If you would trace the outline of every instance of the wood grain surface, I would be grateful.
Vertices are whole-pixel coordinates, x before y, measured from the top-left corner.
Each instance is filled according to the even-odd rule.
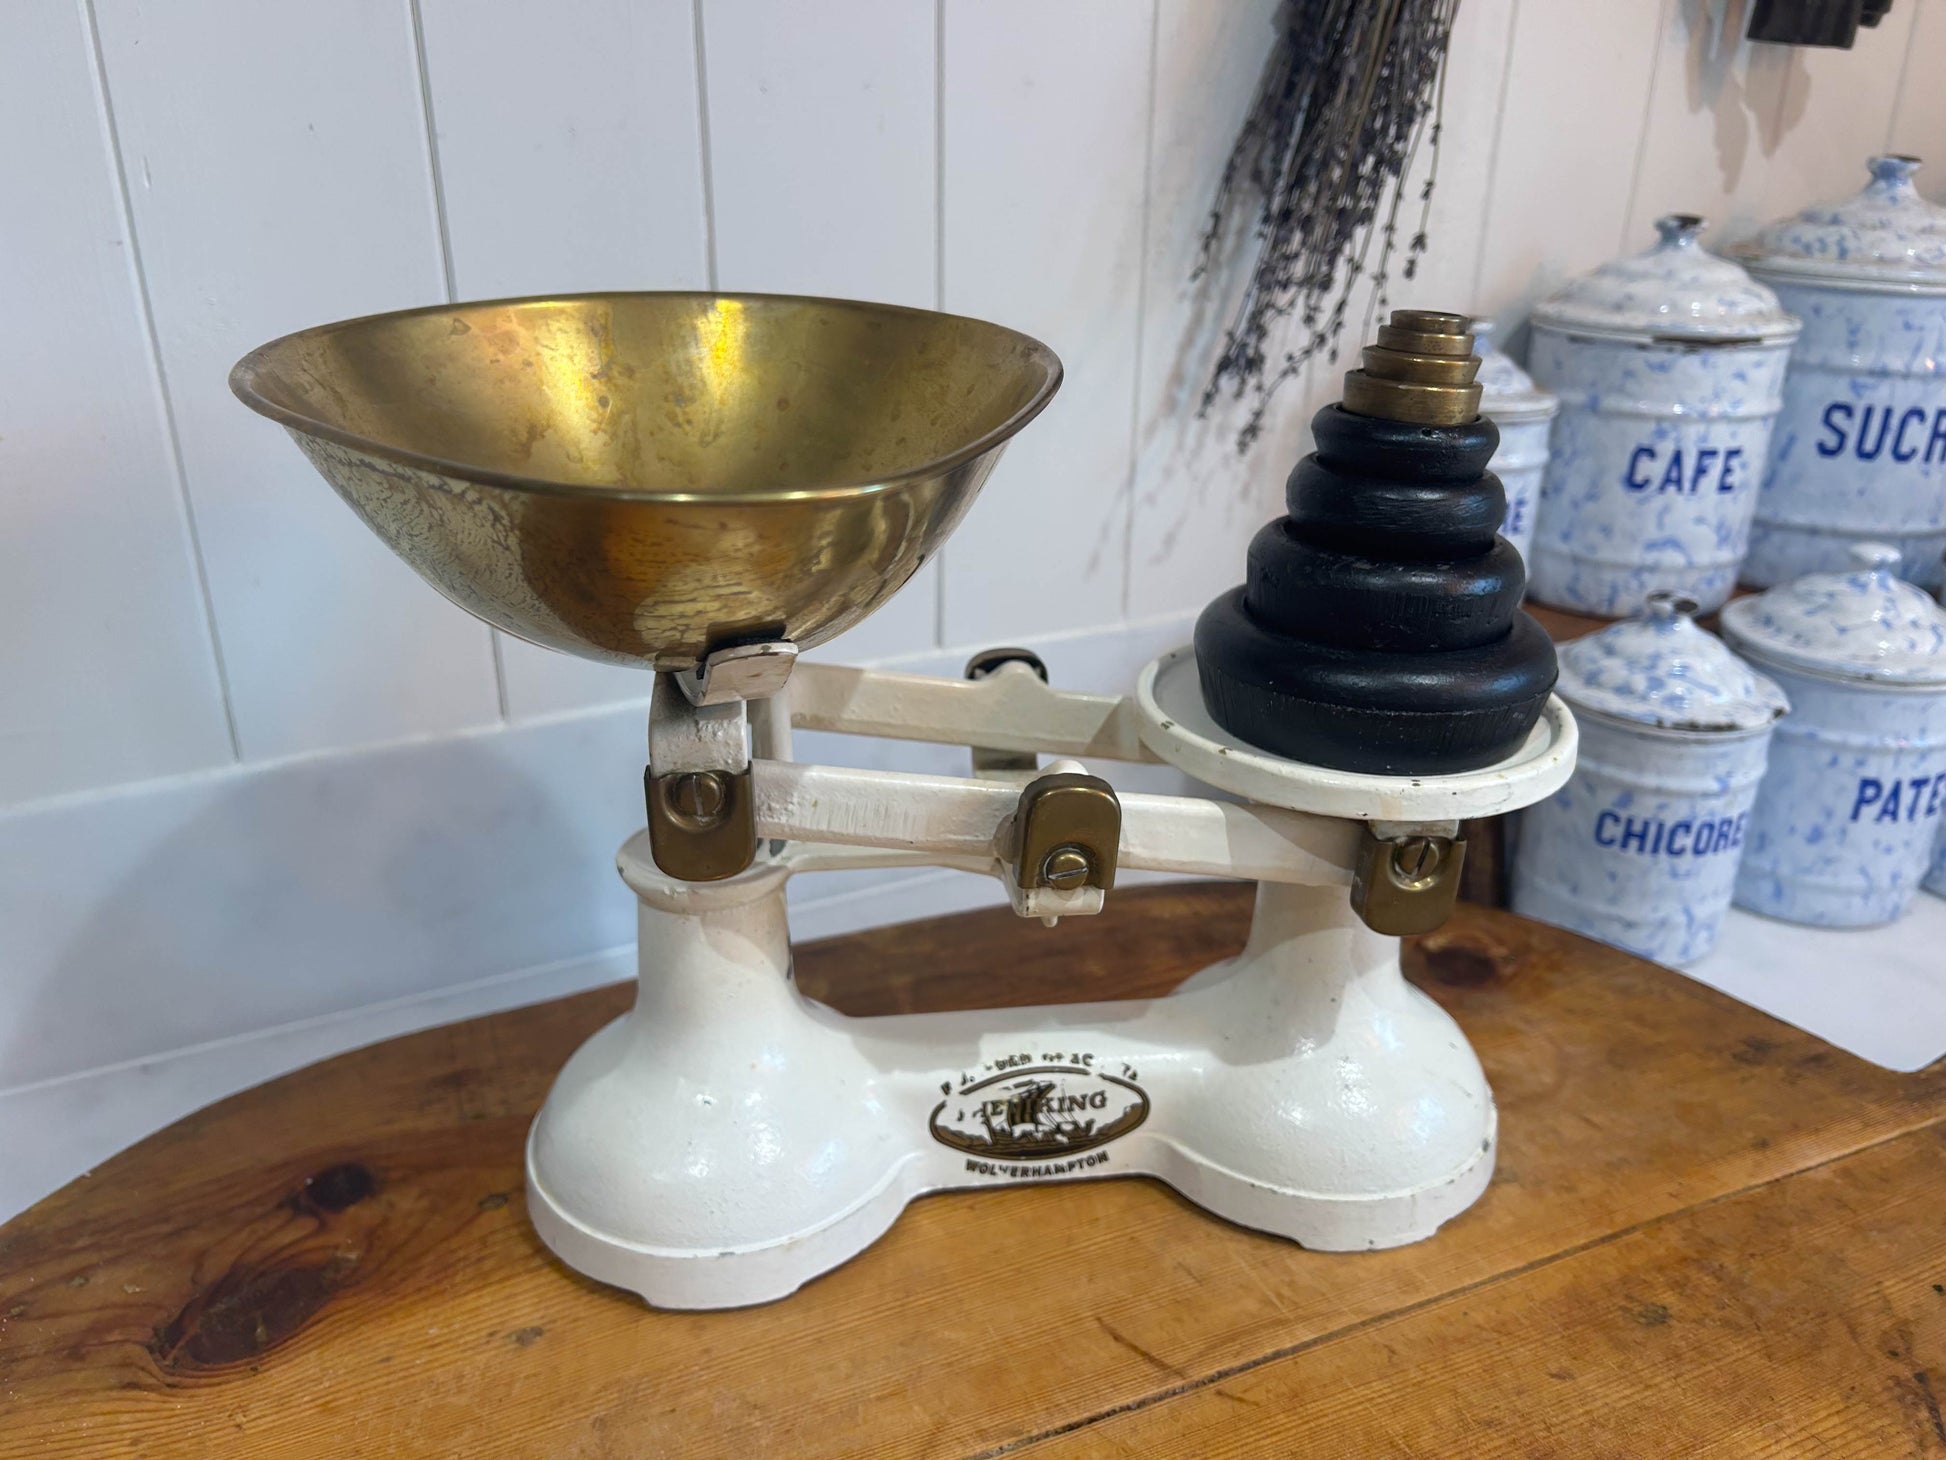
[[[1892,1076],[1652,964],[1502,913],[1467,908],[1410,954],[1413,978],[1456,1015],[1480,1052],[1501,1104],[1501,1165],[1483,1201],[1428,1242],[1387,1253],[1322,1255],[1215,1221],[1145,1179],[936,1196],[917,1203],[877,1247],[780,1304],[725,1314],[657,1314],[556,1264],[527,1228],[520,1187],[524,1129],[567,1053],[629,1001],[620,987],[397,1040],[293,1074],[177,1123],[0,1228],[0,1457],[259,1455],[785,1456],[1062,1454],[1482,1455],[1919,1454],[1946,1453],[1946,1221],[1945,1070]],[[804,987],[854,1013],[1155,993],[1241,944],[1249,895],[1237,887],[1196,884],[1118,893],[1109,914],[1044,931],[996,910],[878,931],[799,950]]]
[[[1597,630],[1614,621],[1613,619],[1591,616],[1565,610],[1548,607],[1531,601],[1523,604],[1524,609],[1537,620],[1557,644],[1567,642]]]

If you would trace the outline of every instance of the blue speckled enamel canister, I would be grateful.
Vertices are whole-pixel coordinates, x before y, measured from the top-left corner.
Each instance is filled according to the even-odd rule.
[[[1489,467],[1502,483],[1508,505],[1501,533],[1526,560],[1529,556],[1540,485],[1549,454],[1550,430],[1560,404],[1553,394],[1540,388],[1512,359],[1493,345],[1493,322],[1485,320],[1474,321],[1475,352],[1482,360],[1476,377],[1482,388],[1481,413],[1493,421],[1501,439]]]
[[[1881,157],[1870,160],[1871,182],[1862,194],[1837,205],[1820,205],[1767,229],[1739,256],[1805,324],[1792,356],[1743,576],[1746,582],[1767,587],[1809,572],[1843,570],[1849,546],[1863,540],[1885,541],[1902,549],[1904,575],[1929,587],[1939,584],[1946,541],[1946,212],[1921,198],[1914,187],[1915,158]]]
[[[1921,884],[1924,889],[1938,896],[1946,897],[1946,829],[1942,833],[1936,843],[1930,871]]]
[[[1709,953],[1728,908],[1773,725],[1787,708],[1783,691],[1693,624],[1691,602],[1656,593],[1642,616],[1563,646],[1557,691],[1575,712],[1580,738],[1575,774],[1561,792],[1521,813],[1512,882],[1513,909],[1674,966],[1690,963]]]
[[[1897,578],[1898,552],[1887,544],[1854,544],[1852,572],[1811,575],[1728,605],[1722,616],[1724,636],[1737,652],[1782,684],[1793,710],[1777,731],[1748,832],[1734,900],[1748,910],[1800,923],[1828,926],[1868,926],[1892,921],[1906,911],[1927,868],[1946,802],[1946,615],[1921,590]]]
[[[1661,242],[1645,254],[1613,262],[1565,287],[1535,309],[1528,365],[1534,379],[1561,397],[1528,562],[1530,596],[1544,604],[1609,616],[1635,613],[1651,591],[1668,590],[1714,609],[1732,592],[1744,553],[1796,323],[1766,287],[1700,247],[1702,219],[1677,214],[1658,221]]]

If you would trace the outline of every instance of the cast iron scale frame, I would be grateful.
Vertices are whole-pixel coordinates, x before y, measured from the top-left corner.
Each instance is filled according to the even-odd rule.
[[[1383,774],[1306,764],[1255,748],[1210,718],[1190,649],[1161,656],[1122,697],[1056,690],[1029,654],[992,650],[955,681],[800,660],[888,598],[957,524],[1001,447],[1052,395],[1060,370],[1045,346],[991,325],[918,311],[766,296],[603,295],[435,308],[324,327],[269,344],[237,367],[237,393],[283,424],[359,514],[435,586],[490,623],[546,645],[657,670],[649,717],[648,825],[620,850],[619,872],[640,903],[637,1005],[575,1053],[531,1129],[527,1204],[541,1238],[571,1266],[669,1308],[725,1308],[779,1298],[870,1245],[914,1196],[941,1189],[1148,1174],[1227,1219],[1331,1251],[1420,1240],[1479,1196],[1494,1166],[1496,1108],[1476,1058],[1450,1017],[1401,978],[1397,935],[1437,925],[1457,888],[1460,821],[1528,805],[1566,782],[1576,746],[1572,718],[1552,697],[1521,744],[1489,766],[1434,775]],[[937,865],[997,878],[1024,919],[1098,914],[1125,869],[1246,878],[1260,887],[1247,947],[1161,999],[852,1019],[804,997],[792,982],[784,887],[806,871]],[[930,776],[805,764],[790,757],[793,728],[969,746],[972,775]],[[1103,762],[1163,762],[1225,796],[1121,794],[1093,768]]]

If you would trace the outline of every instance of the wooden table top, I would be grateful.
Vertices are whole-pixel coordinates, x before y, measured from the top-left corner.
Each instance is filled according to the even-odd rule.
[[[1456,1015],[1479,1051],[1501,1103],[1500,1169],[1481,1203],[1424,1244],[1376,1254],[1324,1255],[1221,1223],[1146,1179],[979,1191],[917,1202],[878,1246],[780,1304],[721,1314],[660,1313],[567,1271],[537,1243],[522,1211],[522,1142],[530,1118],[569,1051],[629,1002],[618,987],[399,1039],[292,1074],[177,1123],[0,1228],[0,1456],[567,1456],[1463,1456],[1922,1455],[1946,1451],[1946,1069],[1892,1076],[1663,969],[1507,914],[1467,908],[1411,954],[1413,978]],[[998,910],[869,933],[801,949],[802,985],[854,1013],[1154,993],[1241,944],[1248,893],[1208,884],[1118,892],[1107,915],[1041,930]]]

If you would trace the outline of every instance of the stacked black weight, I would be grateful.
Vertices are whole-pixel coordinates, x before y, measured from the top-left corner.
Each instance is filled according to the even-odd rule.
[[[1557,675],[1554,648],[1542,628],[1520,609],[1525,569],[1515,548],[1496,534],[1506,506],[1501,484],[1485,469],[1499,441],[1496,427],[1482,417],[1460,425],[1421,425],[1355,414],[1333,404],[1312,422],[1317,451],[1299,462],[1287,482],[1287,516],[1262,529],[1250,545],[1245,584],[1211,602],[1196,624],[1195,645],[1205,703],[1214,719],[1241,740],[1287,758],[1349,771],[1407,775],[1449,774],[1489,765],[1517,751],[1540,714]]]

